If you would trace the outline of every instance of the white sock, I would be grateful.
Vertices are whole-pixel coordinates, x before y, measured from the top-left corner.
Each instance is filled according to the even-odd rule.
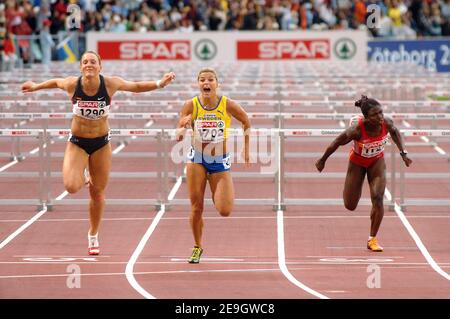
[[[374,238],[374,236],[369,236],[368,240],[370,240]]]
[[[89,247],[97,247],[99,246],[98,239],[98,233],[94,235],[90,235],[88,232],[88,237]]]

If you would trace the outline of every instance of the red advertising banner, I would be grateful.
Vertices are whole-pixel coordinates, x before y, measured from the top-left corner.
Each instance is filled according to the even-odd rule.
[[[98,41],[97,46],[99,55],[105,60],[191,60],[191,43],[187,40],[172,40],[170,41]]]
[[[280,40],[255,40],[251,41],[245,40],[237,40],[237,60],[292,60],[315,59],[330,59],[330,39],[297,40],[284,39]]]

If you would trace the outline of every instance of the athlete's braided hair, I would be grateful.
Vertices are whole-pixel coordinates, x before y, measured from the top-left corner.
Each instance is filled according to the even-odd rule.
[[[355,106],[360,108],[364,116],[365,117],[369,116],[368,115],[369,110],[373,107],[380,106],[380,103],[376,100],[372,98],[368,98],[367,96],[363,95],[362,95],[360,99],[356,101],[355,102]]]

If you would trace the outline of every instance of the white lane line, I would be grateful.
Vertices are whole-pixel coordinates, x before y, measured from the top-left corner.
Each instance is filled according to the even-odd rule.
[[[156,227],[163,216],[165,212],[165,207],[163,204],[161,208],[158,212],[153,220],[153,221],[142,238],[140,242],[133,253],[126,267],[126,277],[132,287],[144,297],[148,299],[156,299],[156,297],[151,294],[144,289],[137,281],[134,276],[134,266],[138,258]],[[169,201],[173,199],[176,193],[181,185],[182,180],[182,176],[180,176],[170,192],[168,196]],[[186,175],[186,166],[183,171]]]
[[[39,147],[37,147],[35,148],[28,153],[30,154],[34,154],[38,152],[39,151]],[[43,149],[45,149],[47,147],[47,143],[44,143],[43,145]],[[50,144],[54,144],[55,143],[54,141],[50,141]]]
[[[116,154],[118,153],[126,147],[126,144],[125,143],[121,143],[117,148],[112,151],[112,154]]]
[[[325,255],[323,256],[306,256],[304,257],[311,258],[368,258],[367,256],[359,255],[347,255],[343,256],[337,255],[335,256]],[[406,258],[403,256],[383,256],[383,258],[397,259],[402,258]],[[351,247],[354,248],[361,248],[361,246],[356,246],[358,247]],[[326,247],[329,248],[337,248],[335,247]],[[416,248],[415,246],[414,248]]]
[[[1,172],[14,165],[18,163],[18,161],[17,160],[13,160],[13,161],[7,164],[0,168],[0,172]],[[38,152],[39,151],[39,147],[37,147],[28,152],[28,153],[32,155]],[[45,144],[44,143],[43,148],[46,148],[47,144]],[[23,156],[22,159],[23,160],[27,157]],[[52,140],[51,144],[55,143]]]
[[[244,260],[244,259],[226,258],[216,258],[212,257],[208,258],[209,257],[203,257],[202,260],[202,262],[207,261],[232,261],[236,262],[238,261],[243,262]],[[170,261],[179,262],[186,262],[186,258],[171,258]]]
[[[4,247],[22,232],[27,228],[35,221],[47,212],[47,208],[44,203],[44,208],[35,215],[24,224],[11,234],[4,240],[0,243],[0,250]]]
[[[218,273],[241,272],[274,272],[279,270],[276,268],[257,268],[255,269],[228,269],[206,270],[185,270],[163,271],[141,272],[134,273],[137,275],[148,275],[171,274],[179,274],[202,273]],[[10,275],[0,276],[0,279],[25,278],[35,278],[58,277],[66,277],[69,275],[67,274],[44,274],[22,275]],[[124,275],[123,271],[118,273],[80,273],[79,276],[120,276]]]
[[[329,299],[328,297],[310,288],[299,281],[290,273],[286,265],[285,255],[284,236],[284,232],[283,211],[278,209],[277,214],[277,220],[278,252],[278,261],[279,267],[285,277],[292,283],[296,286],[317,297],[321,299]]]
[[[250,269],[227,269],[205,270],[183,270],[163,271],[141,272],[136,272],[135,275],[148,275],[171,274],[180,274],[203,273],[218,273],[241,272],[277,272],[280,270],[276,268],[257,268],[253,269],[249,268]],[[70,274],[64,273],[66,274],[40,274],[18,275],[8,275],[0,276],[0,279],[30,278],[38,278],[61,277],[66,277]],[[115,273],[80,273],[79,276],[122,276],[125,274],[123,272],[119,272]],[[300,270],[311,270],[318,269],[315,267],[296,267],[291,270],[295,271]],[[423,267],[412,266],[412,267],[407,266],[403,266],[402,269],[418,269]],[[383,269],[397,269],[400,267],[396,267],[384,265]],[[345,292],[340,290],[328,290],[325,292],[334,292],[332,293]],[[335,268],[330,268],[330,271],[335,270]]]
[[[174,186],[170,192],[168,196],[168,201],[170,201],[174,198],[182,183],[182,177],[184,176],[179,176]],[[186,175],[187,169],[186,165],[183,171],[183,174]]]
[[[254,256],[256,255],[250,256],[251,255],[237,256],[223,256],[225,255],[219,256],[213,256],[209,255],[209,257],[202,257],[202,260],[204,260],[204,258],[219,258],[232,259],[236,259],[243,260],[253,258],[259,258],[259,256]],[[185,256],[173,255],[162,255],[159,257],[164,258],[185,258],[182,260],[186,261],[186,260]]]
[[[55,198],[55,201],[57,201],[61,200],[69,194],[67,191],[63,191],[60,195]]]
[[[285,215],[284,219],[339,219],[337,218],[346,219],[366,219],[368,216],[359,216],[361,217],[353,216],[292,216],[286,217]],[[88,218],[55,218],[47,219],[43,218],[38,221],[41,222],[71,222],[88,221]],[[104,218],[103,221],[129,221],[150,220],[154,217],[125,217],[123,218]],[[410,215],[408,219],[446,219],[450,218],[450,215],[432,215],[428,216]],[[268,216],[231,216],[226,219],[256,219],[260,220],[265,219],[276,219],[276,217]],[[0,223],[11,223],[26,222],[28,219],[8,219],[4,220],[0,220]],[[162,220],[188,220],[189,217],[163,217]],[[357,248],[361,246],[350,246],[346,247],[342,246],[343,247],[326,247],[332,249]],[[220,220],[224,217],[216,217],[213,216],[209,217],[204,217],[205,220]],[[384,216],[384,219],[398,219],[397,215],[393,216]],[[408,249],[407,247],[391,247],[389,248]],[[417,249],[417,247],[411,247],[411,248]],[[386,248],[390,246],[382,246]]]
[[[34,264],[39,265],[56,264],[60,265],[69,264],[73,264],[75,260],[76,264],[96,265],[102,264],[103,265],[120,265],[127,264],[127,261],[96,261],[76,260],[71,259],[62,261],[58,260],[48,261],[38,260],[12,261],[0,262],[0,264],[9,265]],[[325,267],[332,265],[349,265],[358,266],[372,264],[375,262],[371,260],[363,261],[315,261],[313,262],[305,260],[306,261],[297,261],[287,262],[286,264],[293,266],[302,265],[300,266],[311,265],[321,266],[321,269],[331,269]],[[217,265],[278,265],[278,261],[216,261],[218,262],[210,261],[205,261],[204,264]],[[387,266],[391,266],[391,268],[407,266],[425,268],[431,270],[427,262],[398,262],[394,261],[392,262],[384,262],[383,267]],[[136,262],[136,264],[143,265],[186,265],[186,257],[180,261],[156,261]],[[450,268],[450,263],[444,263],[442,267],[445,268]],[[79,258],[83,260],[87,258]],[[203,256],[202,258],[202,264],[203,262]]]
[[[417,250],[417,248],[416,246],[412,247],[398,247],[382,245],[385,249],[408,250]],[[325,247],[328,249],[344,250],[345,249],[361,249],[362,246],[343,246],[341,247]],[[397,216],[392,216],[395,217],[397,220],[398,216]]]
[[[38,152],[39,151],[39,147],[37,147],[35,148],[28,153],[33,154],[34,154]]]
[[[439,274],[445,278],[445,279],[450,280],[450,275],[441,269],[440,267],[434,260],[426,248],[418,235],[412,226],[409,222],[401,208],[395,201],[394,203],[394,209],[396,213],[407,230],[415,242],[420,251],[427,261],[430,266]],[[392,198],[392,195],[386,187],[385,191],[385,195],[389,202]]]
[[[446,153],[443,149],[438,146],[434,146],[434,149],[439,153],[442,155],[446,155]]]
[[[134,276],[134,266],[139,256],[147,243],[148,240],[152,234],[164,213],[165,213],[165,207],[163,204],[160,210],[159,210],[150,226],[142,238],[132,255],[126,266],[125,274],[128,281],[133,288],[144,297],[147,299],[156,299],[156,297],[147,292],[136,280]]]
[[[281,155],[281,146],[279,145],[277,150],[278,170],[278,178],[277,182],[278,194],[277,227],[277,231],[278,263],[279,267],[283,275],[292,283],[296,286],[313,295],[321,299],[329,299],[328,297],[310,288],[296,279],[289,271],[286,264],[285,248],[284,241],[284,214],[281,208],[282,203],[281,202],[281,163],[282,160]]]
[[[73,255],[41,255],[35,254],[33,255],[13,255],[13,257],[20,258],[81,258],[86,259],[86,258],[90,259],[105,258],[110,258],[111,256],[98,255],[94,257],[88,257],[85,255],[79,255],[81,256]]]
[[[2,172],[12,166],[18,163],[18,161],[16,160],[14,160],[5,165],[0,168],[0,172]]]
[[[434,148],[438,153],[442,155],[446,155],[446,152],[440,147],[436,145]],[[428,137],[423,136],[420,137],[425,143],[429,143],[430,141]],[[406,127],[410,128],[411,126],[411,124],[405,120],[402,121],[402,122]]]
[[[409,222],[401,208],[395,201],[394,203],[394,210],[409,233],[415,242],[420,251],[427,261],[430,266],[439,274],[445,278],[445,279],[450,280],[450,275],[443,270],[435,261],[429,253],[418,235],[412,226]],[[441,148],[435,145],[434,149],[440,154],[444,155],[447,153]],[[389,201],[392,199],[392,195],[386,187],[385,192],[386,197]],[[403,120],[403,124],[407,127],[412,127],[407,121]],[[430,141],[427,137],[421,137],[422,140],[427,143]]]
[[[0,249],[1,249],[5,246],[33,223],[43,215],[47,212],[47,208],[44,203],[44,208],[19,228],[13,233],[7,237],[4,241],[0,243]],[[57,196],[55,200],[58,201],[62,199],[68,195],[68,191],[64,191],[58,196]],[[12,164],[10,166],[14,165],[16,163],[12,162],[8,164]]]
[[[116,154],[123,150],[126,146],[126,144],[122,143],[116,148],[112,151],[112,154]],[[61,200],[66,197],[69,193],[67,191],[63,191],[62,193],[55,198],[55,201],[57,201]]]
[[[152,120],[149,121],[143,126],[147,128],[153,125],[154,123],[154,121]]]

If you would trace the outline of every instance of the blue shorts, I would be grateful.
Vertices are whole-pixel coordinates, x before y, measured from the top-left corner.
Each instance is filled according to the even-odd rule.
[[[193,147],[191,147],[187,156],[187,158],[190,162],[200,164],[204,166],[207,172],[207,173],[211,174],[216,173],[230,171],[231,166],[230,159],[230,155],[229,153],[216,156],[212,156],[204,155],[201,152],[195,151]]]

